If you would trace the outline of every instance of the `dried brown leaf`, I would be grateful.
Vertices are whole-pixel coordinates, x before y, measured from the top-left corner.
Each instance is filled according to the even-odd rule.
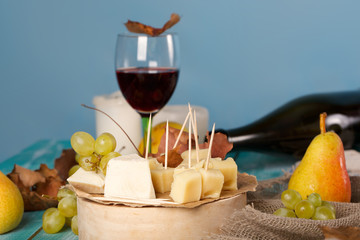
[[[18,175],[19,178],[14,178],[17,182],[21,181],[21,184],[25,187],[31,188],[33,185],[39,182],[45,182],[45,178],[42,174],[31,170],[20,166],[16,164],[15,164],[13,169],[11,173],[8,174],[9,178],[12,178],[13,175]]]
[[[8,175],[9,179],[13,181],[16,185],[20,191],[24,201],[24,210],[27,211],[42,210],[46,209],[50,207],[55,207],[58,203],[55,198],[58,190],[65,182],[59,177],[56,169],[49,169],[46,164],[41,164],[40,169],[34,171],[15,165],[13,171]],[[54,199],[43,197],[42,198],[42,194],[50,196],[54,198]]]
[[[40,173],[46,178],[47,178],[51,177],[56,178],[56,179],[61,181],[62,180],[58,174],[58,171],[55,169],[49,169],[46,164],[40,164],[40,168],[37,170],[35,170],[35,172],[39,172]]]
[[[32,191],[25,194],[21,191],[22,197],[23,195],[24,205],[24,211],[33,211],[44,210],[51,207],[57,207],[58,201],[55,199],[51,199],[49,198],[43,197],[37,193]]]
[[[320,226],[321,229],[325,237],[325,239],[329,239],[348,240],[346,239],[359,240],[360,238],[360,228],[358,227],[345,227],[333,228],[326,226]]]
[[[124,24],[127,27],[128,31],[135,33],[143,33],[152,36],[157,36],[161,34],[173,26],[180,21],[180,17],[178,14],[174,13],[173,13],[170,18],[170,20],[165,23],[162,28],[155,28],[151,26],[143,24],[139,22],[128,20],[128,22]]]
[[[177,148],[169,150],[168,153],[168,167],[175,168],[180,164],[183,160],[181,156],[177,151],[178,151],[178,146]],[[165,155],[160,155],[162,156],[157,157],[158,162],[159,162],[163,164],[164,167],[165,165]]]
[[[54,164],[55,166],[55,168],[58,172],[58,174],[65,182],[68,177],[68,173],[71,167],[77,164],[77,163],[75,160],[75,155],[76,155],[75,151],[71,148],[72,149],[64,149],[60,157],[56,159]]]
[[[229,142],[226,135],[222,133],[218,132],[219,133],[215,133],[214,136],[213,143],[211,151],[211,157],[215,158],[217,157],[221,157],[219,158],[224,159],[225,158],[227,153],[231,151],[233,147],[233,144]],[[199,148],[202,149],[209,148],[209,144],[210,143],[206,142],[202,144],[199,144]],[[209,137],[206,138],[209,139]]]
[[[188,141],[189,137],[187,132],[183,132],[180,138],[176,148],[176,153],[180,154],[185,151],[188,150]],[[173,147],[180,133],[180,130],[172,127],[169,127],[168,146],[169,149],[173,149]],[[166,140],[166,136],[165,132],[162,136],[158,149],[158,154],[155,156],[159,156],[164,153],[165,153]],[[191,143],[193,148],[195,145],[195,141],[193,135],[192,136]]]
[[[46,178],[46,182],[44,183],[40,182],[35,185],[35,192],[39,194],[40,196],[45,195],[53,197],[56,197],[59,189],[61,186],[65,185],[65,182],[60,179],[58,178],[60,177],[53,177],[51,176]]]

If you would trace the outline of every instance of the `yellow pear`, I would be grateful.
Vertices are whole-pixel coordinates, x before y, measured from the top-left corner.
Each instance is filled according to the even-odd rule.
[[[15,184],[6,176],[0,171],[0,234],[2,234],[12,230],[18,226],[21,221],[23,215],[24,209],[24,204],[23,199],[19,190]]]
[[[304,200],[313,192],[319,193],[324,201],[350,202],[351,198],[351,191],[350,180],[347,172],[344,154],[344,150],[342,142],[339,136],[333,132],[326,132],[325,125],[326,113],[322,113],[320,116],[320,127],[321,133],[314,138],[310,144],[303,158],[291,177],[288,186],[289,189],[293,189],[299,192]]]

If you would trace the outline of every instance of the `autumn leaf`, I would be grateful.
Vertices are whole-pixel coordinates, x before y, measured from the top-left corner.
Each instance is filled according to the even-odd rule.
[[[60,157],[56,159],[55,160],[54,167],[58,172],[58,174],[65,182],[68,177],[68,173],[71,167],[77,164],[77,163],[75,160],[75,155],[76,155],[75,151],[71,148],[72,149],[64,149],[62,152]]]
[[[178,151],[178,146],[177,148],[169,150],[168,153],[168,157],[167,166],[173,168],[175,168],[182,163],[183,160],[181,156],[177,151]],[[163,153],[161,156],[157,157],[157,161],[163,164],[164,167],[165,165],[165,156]]]
[[[38,170],[33,171],[29,169],[24,168],[15,164],[12,172],[7,175],[9,179],[13,181],[19,189],[24,201],[24,210],[27,211],[43,210],[52,207],[56,207],[58,202],[56,198],[59,187],[66,184],[60,177],[56,169],[49,169],[46,164],[42,164]],[[44,194],[50,197],[43,197]]]
[[[229,142],[226,135],[222,133],[218,132],[219,133],[215,133],[214,136],[213,143],[211,151],[211,157],[213,158],[220,157],[221,159],[225,159],[227,153],[231,151],[233,147],[233,144]],[[199,148],[202,149],[204,149],[209,148],[209,144],[210,143],[206,142],[202,144],[199,144]],[[207,136],[207,139],[209,139],[209,136]]]
[[[184,132],[182,132],[182,134],[176,147],[176,151],[179,155],[180,154],[185,151],[188,150],[188,145],[189,145],[188,141],[189,137],[188,133]],[[169,127],[168,140],[168,148],[172,150],[178,137],[180,133],[180,130],[172,127]],[[158,149],[158,156],[163,153],[165,153],[166,138],[166,134],[164,133],[161,138],[160,143]],[[194,135],[192,135],[191,138],[191,144],[193,148],[195,145]]]
[[[10,174],[11,176],[16,175],[19,177],[13,177],[14,181],[21,181],[24,187],[30,188],[31,187],[34,185],[39,182],[43,182],[43,184],[46,180],[45,178],[41,173],[37,172],[31,170],[20,166],[16,164],[15,164],[13,169],[11,173]]]
[[[124,24],[128,30],[129,31],[135,33],[143,33],[152,36],[157,36],[161,34],[173,26],[180,21],[180,17],[178,14],[174,13],[173,13],[168,21],[164,24],[162,28],[155,28],[151,26],[143,24],[139,22],[128,20],[128,22]]]
[[[338,228],[333,228],[326,226],[320,226],[321,229],[325,237],[325,239],[335,239],[342,240],[353,239],[353,240],[357,239],[359,240],[360,238],[360,228],[358,227],[343,226]]]

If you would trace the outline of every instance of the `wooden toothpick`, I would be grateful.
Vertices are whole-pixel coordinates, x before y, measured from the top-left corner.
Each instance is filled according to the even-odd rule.
[[[208,168],[208,166],[209,160],[211,156],[211,151],[213,140],[215,127],[215,123],[214,122],[211,135],[209,147],[208,151],[208,155],[207,156],[205,170],[209,169]]]
[[[173,147],[173,149],[175,149],[178,143],[183,132],[185,126],[187,122],[190,115],[190,113],[188,113],[186,118],[185,119],[185,120],[180,131],[176,141]]]
[[[149,146],[150,138],[151,126],[152,114],[150,114],[148,125],[147,140],[146,146],[146,150],[145,159],[148,159],[148,154]]]
[[[194,121],[194,117],[192,113],[192,109],[190,105],[190,103],[188,103],[189,113],[190,113],[190,117],[194,132],[194,134],[193,134],[195,139],[196,155],[197,163],[199,163],[199,149],[198,145],[197,132],[196,125]],[[195,115],[195,110],[194,113]]]
[[[199,157],[199,148],[198,137],[197,122],[196,116],[196,112],[194,109],[194,118],[193,116],[194,122],[194,126],[193,124],[194,130],[195,142],[196,152],[197,162],[198,164],[200,160]]]
[[[188,158],[189,156],[188,164],[188,168],[191,168],[191,121],[189,121],[189,153]]]
[[[168,138],[169,124],[167,119],[166,128],[166,142],[165,146],[166,144],[165,149],[165,169],[167,169],[168,161]]]

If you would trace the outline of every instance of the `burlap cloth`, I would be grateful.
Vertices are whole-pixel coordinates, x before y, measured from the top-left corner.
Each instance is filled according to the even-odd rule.
[[[354,176],[350,177],[352,188],[352,198],[351,203],[333,203],[336,209],[336,219],[323,221],[303,219],[279,217],[272,214],[276,209],[283,207],[280,198],[281,192],[287,188],[287,184],[291,175],[286,173],[282,177],[259,182],[256,192],[248,192],[248,205],[244,208],[235,212],[232,216],[221,228],[221,234],[212,234],[206,239],[225,239],[229,240],[242,239],[280,239],[324,239],[324,236],[319,226],[324,225],[334,228],[350,226],[355,227],[360,227],[360,176]]]

